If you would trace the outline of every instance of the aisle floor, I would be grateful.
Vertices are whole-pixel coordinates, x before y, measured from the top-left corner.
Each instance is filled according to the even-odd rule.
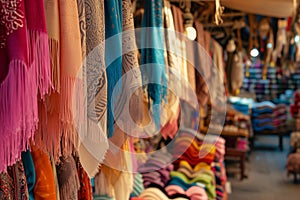
[[[300,184],[293,184],[293,176],[287,177],[285,169],[285,164],[286,160],[289,150],[289,137],[284,138],[284,151],[280,153],[278,146],[278,137],[272,136],[260,136],[255,143],[256,149],[252,151],[249,157],[249,161],[247,164],[247,172],[248,178],[241,181],[237,178],[228,178],[231,184],[231,188],[232,192],[229,196],[229,200],[296,200],[300,200]]]

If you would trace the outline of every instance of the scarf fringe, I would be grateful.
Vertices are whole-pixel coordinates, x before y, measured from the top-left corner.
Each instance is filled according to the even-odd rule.
[[[35,65],[29,68],[25,62],[21,60],[12,60],[9,65],[9,71],[7,76],[0,86],[0,114],[1,134],[2,134],[0,142],[0,172],[6,170],[7,166],[13,165],[16,161],[20,159],[21,152],[29,148],[29,139],[33,136],[38,124],[37,93],[37,85],[34,81],[36,78],[36,73]]]
[[[74,122],[73,113],[74,109],[73,104],[73,92],[75,84],[76,78],[72,77],[63,77],[65,78],[61,78],[61,82],[60,105],[60,120],[61,122],[60,133],[62,133],[62,139],[61,143],[62,147],[62,151],[63,155],[70,155],[73,151],[76,144],[77,147],[78,141],[78,137],[76,129]]]
[[[35,30],[28,30],[28,45],[31,47],[29,51],[29,61],[35,70],[36,75],[34,80],[36,81],[39,91],[41,100],[42,99],[44,99],[45,95],[49,93],[52,87],[50,67],[50,57],[49,50],[48,37],[47,33]]]
[[[59,41],[52,38],[49,38],[48,42],[49,44],[50,53],[51,67],[51,74],[53,86],[55,91],[60,91],[60,52]]]
[[[74,176],[70,176],[66,182],[61,186],[59,187],[60,199],[63,200],[69,200],[70,198],[74,198],[74,196],[70,196],[70,195],[74,195],[76,194],[77,197],[78,193],[78,192],[80,188],[80,182],[77,173],[77,171],[71,171],[70,173]],[[73,193],[74,192],[75,192],[77,193]]]
[[[61,89],[60,93],[54,92],[46,98],[46,102],[41,102],[39,105],[39,118],[40,120],[38,133],[35,136],[35,142],[38,147],[42,149],[50,155],[52,155],[55,161],[58,162],[60,156],[66,156],[70,155],[74,152],[74,148],[78,150],[78,136],[75,122],[73,116],[73,109],[79,109],[77,105],[82,105],[77,102],[73,102],[73,92],[76,78],[70,77],[66,77],[61,79]],[[75,106],[72,104],[75,103]],[[80,121],[76,121],[77,123]]]

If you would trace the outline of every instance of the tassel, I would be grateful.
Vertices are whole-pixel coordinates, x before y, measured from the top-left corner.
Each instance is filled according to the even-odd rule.
[[[215,23],[218,25],[222,23],[223,23],[223,21],[221,17],[221,15],[222,15],[224,11],[224,7],[220,5],[220,0],[216,0],[216,4],[215,7],[216,5],[215,16]]]

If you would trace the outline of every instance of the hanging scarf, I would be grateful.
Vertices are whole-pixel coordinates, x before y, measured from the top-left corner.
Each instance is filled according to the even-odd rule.
[[[2,172],[0,175],[0,199],[11,200],[29,200],[28,190],[27,185],[24,167],[22,162],[20,161],[19,161],[11,167],[8,167],[7,172]]]
[[[81,163],[83,167],[89,176],[92,177],[98,172],[98,165],[103,159],[108,148],[108,144],[106,132],[107,128],[107,79],[105,71],[105,48],[104,44],[105,38],[104,7],[104,0],[100,1],[90,0],[85,0],[84,2],[86,30],[86,60],[84,60],[84,65],[82,69],[82,83],[80,90],[76,91],[76,96],[84,96],[86,104],[82,105],[84,112],[83,120],[81,122],[83,129],[79,129],[80,143],[78,151]],[[84,33],[82,32],[82,38],[84,37]]]
[[[207,65],[207,53],[205,53],[205,46],[207,46],[205,40],[204,28],[202,24],[197,21],[195,22],[195,26],[197,33],[197,41],[201,47],[199,48],[195,48],[195,54],[198,56],[195,56],[195,66],[198,70],[196,72],[196,92],[198,101],[201,105],[205,105],[208,99],[208,86],[207,86],[204,78],[202,77],[208,74]],[[202,73],[200,75],[199,71],[200,72]]]
[[[78,12],[76,0],[69,1],[45,0],[45,8],[47,23],[47,30],[49,35],[49,39],[51,59],[52,75],[53,73],[54,91],[47,99],[45,104],[40,105],[40,111],[39,115],[40,123],[39,131],[35,139],[36,144],[54,156],[54,159],[57,160],[61,154],[68,155],[73,151],[73,145],[77,143],[77,135],[73,118],[73,102],[77,104],[80,98],[74,99],[74,88],[75,82],[78,78],[82,60],[81,43]]]
[[[115,115],[118,121],[118,126],[127,133],[131,133],[135,132],[134,128],[137,124],[141,124],[143,116],[142,109],[143,104],[142,99],[143,91],[141,86],[142,86],[141,74],[138,61],[137,55],[138,51],[136,45],[136,41],[134,29],[134,25],[132,9],[132,5],[130,0],[122,0],[122,28],[123,32],[122,37],[122,67],[123,75],[122,80],[123,88],[122,95],[115,111]],[[128,122],[128,116],[134,121]],[[129,112],[125,111],[129,110]]]
[[[22,152],[28,147],[28,141],[33,135],[37,127],[38,117],[37,97],[43,97],[49,90],[51,86],[50,73],[49,52],[48,47],[44,13],[43,10],[44,5],[42,0],[34,2],[28,1],[15,0],[13,1],[1,1],[0,4],[0,58],[1,62],[0,73],[0,111],[1,137],[0,144],[1,148],[0,152],[0,171],[6,170],[6,166],[13,165],[20,157]]]
[[[166,72],[164,58],[163,26],[162,13],[163,4],[162,0],[155,0],[151,1],[145,1],[145,10],[142,25],[143,29],[141,35],[142,33],[141,43],[142,47],[141,52],[141,64],[144,65],[142,70],[143,74],[143,78],[144,84],[148,83],[147,88],[149,100],[150,98],[153,102],[153,115],[156,126],[159,127],[160,125],[160,112],[161,106],[159,105],[166,96]],[[146,29],[148,28],[153,28],[150,30]],[[146,48],[148,47],[154,47],[152,48]]]
[[[83,169],[81,165],[78,168],[78,173],[80,185],[80,187],[78,191],[78,200],[92,200],[92,189],[89,177],[88,176],[84,169]]]
[[[165,33],[165,37],[166,47],[167,51],[165,52],[167,57],[166,59],[168,74],[169,74],[168,81],[168,85],[171,90],[167,96],[167,104],[164,105],[164,109],[167,111],[166,122],[165,126],[161,131],[165,133],[164,139],[168,135],[172,138],[177,129],[175,126],[177,125],[177,119],[179,116],[179,98],[180,94],[178,94],[181,90],[180,77],[178,77],[180,73],[180,66],[178,63],[178,59],[182,59],[179,55],[175,55],[176,50],[177,51],[176,47],[177,39],[175,29],[174,21],[172,12],[170,2],[164,0],[164,27],[168,30]],[[168,134],[168,131],[163,131],[163,129],[168,130],[172,125],[173,133],[172,131]],[[166,129],[164,128],[169,127]]]
[[[108,82],[107,89],[108,87],[107,93],[108,111],[107,116],[108,120],[107,125],[108,123],[108,134],[110,138],[113,135],[114,131],[114,110],[116,102],[112,102],[112,95],[116,85],[118,81],[122,76],[122,46],[121,35],[119,35],[112,40],[106,40],[122,32],[122,0],[104,0],[105,16],[105,40],[106,38],[105,45],[108,48],[105,48],[105,61],[107,66],[106,71]],[[118,88],[117,95],[121,95],[119,90],[123,88]],[[114,55],[118,56],[114,61],[113,56]]]
[[[60,195],[60,199],[63,200],[77,200],[78,198],[78,191],[80,187],[79,179],[77,171],[76,164],[72,156],[67,156],[69,157],[61,157],[61,161],[59,165],[57,165],[57,172],[59,187]]]
[[[31,146],[32,151],[31,152],[36,174],[36,182],[34,188],[34,199],[37,200],[43,199],[44,200],[51,200],[56,199],[56,193],[54,181],[54,178],[49,156],[35,146]]]
[[[29,150],[25,151],[27,152],[22,152],[22,160],[24,167],[26,178],[27,185],[28,189],[29,196],[29,200],[34,200],[34,186],[36,181],[36,177],[34,165],[33,160],[31,154]]]

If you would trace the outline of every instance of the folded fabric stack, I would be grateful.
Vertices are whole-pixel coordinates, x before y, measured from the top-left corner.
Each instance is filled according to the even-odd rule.
[[[172,156],[168,152],[156,151],[156,152],[152,154],[145,164],[139,167],[138,170],[142,175],[143,179],[143,183],[145,188],[149,188],[152,183],[153,186],[153,184],[157,185],[161,187],[164,187],[169,180],[170,178],[170,173],[173,169],[173,165],[171,163],[170,165]]]
[[[291,106],[290,104],[290,112],[293,118],[295,118],[295,131],[300,131],[300,111],[299,113],[300,109],[300,90],[297,90],[294,94],[294,102]]]
[[[216,145],[215,143],[216,148],[216,152],[214,161],[212,164],[212,171],[213,171],[215,175],[216,185],[216,195],[217,195],[216,199],[218,200],[227,199],[225,198],[226,194],[225,189],[225,185],[227,180],[226,176],[226,172],[224,163],[225,147],[225,141],[223,138],[219,137],[216,141]]]
[[[245,77],[243,81],[243,85],[242,89],[249,92],[257,94],[256,95],[256,100],[258,101],[267,100],[271,100],[275,98],[280,94],[284,92],[283,91],[285,87],[285,82],[278,78],[277,75],[278,73],[276,68],[272,67],[268,67],[268,70],[265,78],[262,75],[262,69],[263,65],[260,63],[255,63],[248,69],[244,69],[245,75]]]
[[[253,128],[255,132],[259,132],[268,130],[271,131],[275,130],[285,125],[286,125],[287,119],[287,113],[286,106],[283,104],[276,105],[270,102],[266,101],[265,102],[257,103],[253,105],[252,112],[252,122]]]
[[[225,140],[214,136],[207,136],[211,142],[210,144],[205,143],[200,139],[196,137],[192,131],[184,130],[180,130],[180,137],[176,138],[174,151],[173,152],[173,157],[178,159],[174,163],[174,171],[171,172],[171,179],[166,189],[169,194],[173,194],[175,190],[180,194],[180,189],[175,188],[181,187],[190,198],[191,199],[224,199],[226,176],[225,169],[223,163],[225,151]],[[198,194],[192,197],[190,192],[197,188]],[[206,196],[202,191],[206,191]]]

